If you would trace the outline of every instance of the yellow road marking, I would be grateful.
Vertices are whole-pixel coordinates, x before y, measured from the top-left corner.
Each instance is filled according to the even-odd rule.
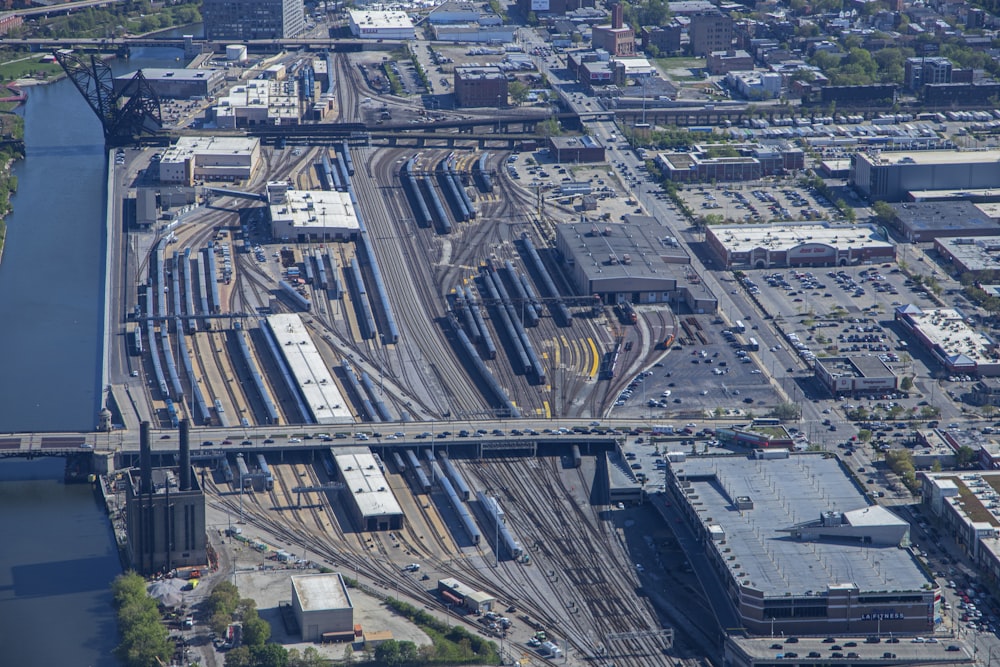
[[[551,416],[551,410],[548,401],[543,402],[545,418],[550,420]]]
[[[599,362],[599,354],[595,342],[592,337],[588,337],[587,340],[589,344],[593,358],[589,375],[590,378],[594,378],[598,372]]]

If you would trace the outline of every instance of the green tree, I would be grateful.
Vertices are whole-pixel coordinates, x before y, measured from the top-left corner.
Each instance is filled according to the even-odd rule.
[[[786,421],[794,420],[800,418],[801,414],[801,409],[798,404],[790,402],[782,402],[775,406],[771,411],[771,416]]]
[[[263,646],[270,637],[271,631],[270,625],[265,621],[259,617],[255,609],[244,615],[242,622],[243,630],[243,639],[246,644],[252,646]]]
[[[976,451],[969,446],[963,445],[956,451],[956,462],[958,467],[963,468],[969,467],[976,461],[977,457]]]
[[[860,429],[858,433],[858,439],[862,442],[869,442],[872,437],[872,431],[868,429]]]
[[[251,654],[254,667],[288,667],[288,651],[282,645],[271,643],[258,646],[251,647]]]
[[[520,81],[516,80],[508,83],[508,93],[511,100],[518,106],[522,105],[526,100],[530,91],[527,85]]]
[[[910,376],[904,376],[900,383],[900,389],[905,392],[910,391],[913,387],[913,378]]]
[[[374,653],[374,658],[379,665],[383,665],[387,667],[395,667],[403,664],[399,643],[395,640],[391,639],[383,642],[376,647]]]
[[[224,663],[225,667],[255,667],[250,648],[246,646],[241,646],[228,651],[226,654]]]

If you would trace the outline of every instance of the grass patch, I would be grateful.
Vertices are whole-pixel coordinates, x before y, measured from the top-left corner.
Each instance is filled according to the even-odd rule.
[[[702,58],[688,57],[670,57],[668,58],[655,58],[654,61],[658,67],[663,69],[692,68],[702,69],[706,67],[706,59]]]
[[[56,63],[45,63],[39,62],[40,56],[25,60],[19,60],[5,63],[0,66],[0,76],[4,82],[16,79],[30,77],[42,80],[47,80],[51,78],[62,74],[62,68]]]

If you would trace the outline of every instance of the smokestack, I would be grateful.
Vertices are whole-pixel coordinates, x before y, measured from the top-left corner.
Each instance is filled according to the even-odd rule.
[[[612,29],[621,29],[623,26],[623,6],[621,2],[618,2],[612,6]]]
[[[179,422],[179,489],[182,491],[190,490],[191,486],[191,459],[189,437],[189,421],[184,419]]]
[[[147,420],[140,423],[140,494],[152,494],[152,464],[151,455],[150,424]]]

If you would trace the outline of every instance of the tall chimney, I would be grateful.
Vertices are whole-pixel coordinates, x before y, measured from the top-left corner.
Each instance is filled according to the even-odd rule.
[[[147,420],[140,423],[140,494],[152,494],[152,464],[151,455],[150,424]]]
[[[191,486],[191,459],[189,437],[189,422],[186,418],[179,422],[179,490],[183,491],[190,490]]]
[[[623,4],[619,1],[612,6],[612,29],[621,29],[623,26]]]

